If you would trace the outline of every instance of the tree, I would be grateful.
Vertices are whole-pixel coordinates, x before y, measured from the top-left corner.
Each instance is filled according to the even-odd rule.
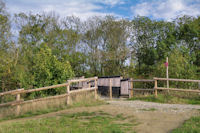
[[[21,87],[23,87],[27,89],[34,88],[36,88],[46,86],[63,83],[74,76],[70,63],[67,61],[59,61],[56,56],[52,54],[52,50],[45,44],[43,43],[37,50],[33,58],[32,67],[29,71],[30,72],[19,73],[19,80],[21,84]],[[31,82],[30,80],[31,78]]]
[[[14,75],[15,69],[17,62],[18,58],[18,54],[17,49],[16,49],[12,40],[11,28],[10,17],[5,8],[5,4],[0,0],[0,91],[4,91],[12,89],[15,89],[17,86],[16,79],[15,81]]]

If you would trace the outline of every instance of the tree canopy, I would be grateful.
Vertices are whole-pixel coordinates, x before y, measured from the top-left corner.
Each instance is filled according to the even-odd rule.
[[[143,16],[136,16],[131,20],[115,18],[114,16],[109,16],[101,17],[95,16],[83,21],[74,16],[70,16],[62,18],[53,13],[31,14],[20,13],[12,16],[7,12],[4,3],[0,0],[0,91],[4,91],[19,88],[29,89],[66,82],[70,78],[81,76],[89,77],[90,76],[102,76],[121,75],[125,77],[142,78],[151,78],[155,76],[165,77],[165,72],[164,63],[167,57],[169,57],[169,77],[178,78],[200,79],[200,16],[196,17],[188,16],[179,16],[173,21],[154,20]],[[13,27],[17,33],[12,31]]]

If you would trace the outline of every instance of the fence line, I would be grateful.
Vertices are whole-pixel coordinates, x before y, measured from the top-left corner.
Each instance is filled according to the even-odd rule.
[[[17,105],[16,112],[17,116],[20,112],[20,104],[28,103],[37,101],[41,101],[49,99],[59,98],[63,97],[67,97],[67,104],[71,104],[70,99],[70,94],[79,93],[79,92],[90,91],[94,90],[95,92],[95,100],[97,97],[97,90],[98,88],[97,83],[98,77],[91,77],[93,78],[76,79],[68,80],[67,83],[55,85],[44,87],[34,89],[24,90],[24,88],[10,91],[5,92],[1,92],[0,95],[0,96],[9,95],[16,95],[16,100],[12,102],[8,102],[6,103],[0,104],[0,107],[7,106],[13,106]],[[20,99],[21,94],[24,93],[28,93],[40,91],[47,90],[55,88],[59,88],[57,87],[66,87],[66,94],[57,95],[53,96],[50,96],[43,98],[36,99],[24,101],[25,100]],[[79,89],[75,90],[70,90],[70,86],[72,83],[83,82],[85,81],[88,82],[88,88]],[[94,87],[91,87],[91,81],[94,81]]]
[[[176,91],[189,92],[193,92],[200,93],[200,90],[198,89],[194,90],[196,89],[188,89],[174,88],[160,87],[158,87],[158,83],[156,82],[161,81],[171,81],[186,82],[193,82],[200,83],[200,80],[185,79],[179,79],[167,78],[169,79],[165,78],[158,78],[156,77],[154,78],[155,82],[154,87],[155,93],[155,97],[157,97],[157,90],[167,90]]]
[[[134,82],[153,82],[156,80],[148,79],[134,79],[136,80],[131,79],[127,82],[131,82],[131,89],[129,89],[129,98],[133,97],[134,91],[154,91],[153,87],[152,89],[138,88],[134,88]]]
[[[186,82],[195,82],[200,84],[200,80],[185,79],[181,79],[167,78],[160,78],[154,77],[152,81],[152,79],[136,79],[134,80],[132,79],[128,81],[131,82],[131,89],[129,89],[129,98],[133,97],[133,96],[134,91],[154,91],[155,96],[157,97],[158,90],[165,90],[176,91],[189,92],[193,92],[200,93],[200,89],[190,89],[174,88],[162,87],[158,87],[158,81],[171,81]],[[134,83],[133,85],[134,82],[154,82],[154,88],[150,89],[140,88],[135,88],[133,87]]]

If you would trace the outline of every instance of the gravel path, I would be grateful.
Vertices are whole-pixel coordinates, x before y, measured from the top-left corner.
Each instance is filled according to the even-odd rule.
[[[196,105],[180,104],[171,104],[155,103],[151,102],[137,101],[130,101],[120,100],[116,100],[114,101],[108,101],[109,104],[114,105],[127,107],[131,107],[136,109],[136,111],[147,110],[156,110],[164,112],[186,112],[192,110],[200,110],[200,105]]]

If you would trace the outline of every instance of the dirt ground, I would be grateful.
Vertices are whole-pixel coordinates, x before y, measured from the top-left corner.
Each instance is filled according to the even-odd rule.
[[[27,118],[23,118],[19,119],[11,120],[0,122],[0,124],[3,123],[11,122],[16,121],[22,121],[30,119],[35,119],[49,117],[55,116],[60,114],[81,112],[85,111],[92,112],[99,111],[103,111],[112,115],[123,114],[123,116],[128,118],[131,119],[137,123],[133,128],[137,133],[167,133],[174,129],[175,128],[179,127],[184,121],[195,115],[200,115],[200,106],[198,105],[190,105],[168,104],[163,104],[147,102],[137,101],[112,100],[114,101],[107,101],[108,104],[104,105],[89,107],[78,107],[50,113],[36,116]]]

